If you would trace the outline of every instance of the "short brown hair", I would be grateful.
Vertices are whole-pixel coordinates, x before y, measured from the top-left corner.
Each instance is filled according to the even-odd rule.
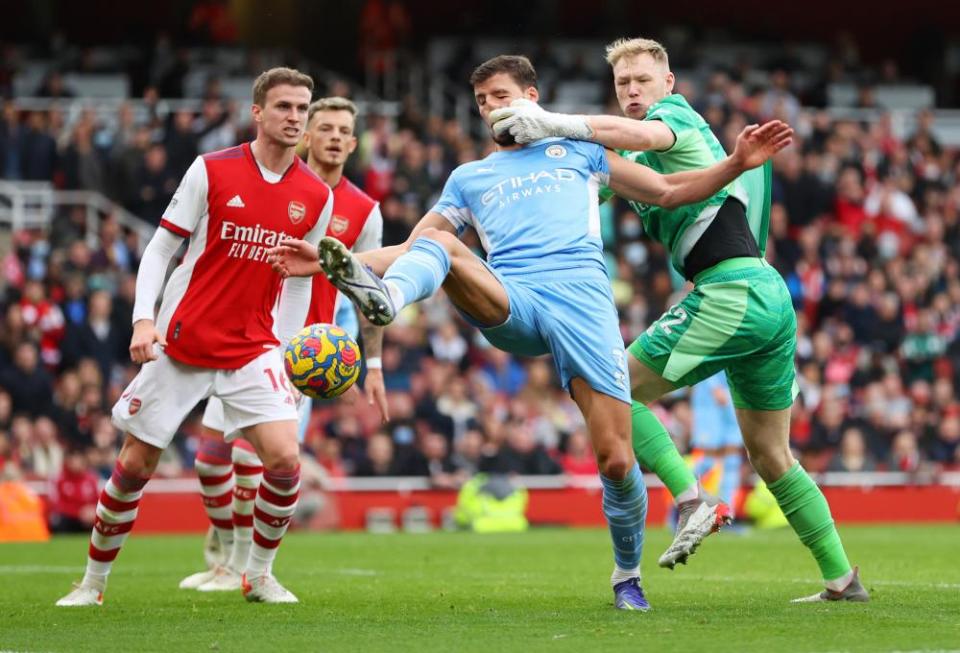
[[[311,77],[295,69],[283,67],[275,67],[261,73],[253,83],[253,103],[262,107],[265,102],[268,91],[275,86],[284,85],[299,87],[305,87],[312,92],[314,87],[313,81]]]
[[[506,73],[519,85],[523,88],[533,87],[537,89],[537,74],[531,62],[527,57],[520,55],[499,55],[480,64],[471,74],[469,83],[474,86],[487,80],[498,73]]]
[[[615,66],[619,60],[625,57],[632,57],[647,53],[656,61],[665,64],[669,70],[669,64],[667,52],[664,46],[655,40],[643,38],[621,38],[608,45],[606,49],[606,60],[611,66]]]
[[[309,107],[308,111],[307,124],[309,124],[315,114],[320,111],[348,111],[355,119],[358,113],[357,106],[350,100],[346,98],[337,96],[333,96],[315,100]]]

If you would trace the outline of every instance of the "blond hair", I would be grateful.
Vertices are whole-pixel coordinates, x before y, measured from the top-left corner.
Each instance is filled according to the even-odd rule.
[[[260,74],[253,83],[253,103],[263,108],[269,89],[281,85],[288,85],[296,87],[305,87],[312,93],[314,85],[311,77],[295,69],[283,67],[275,67]]]
[[[663,63],[669,70],[669,64],[667,52],[664,46],[655,40],[643,38],[621,38],[608,45],[606,49],[606,61],[613,67],[624,57],[634,57],[643,54],[649,54],[655,61]]]
[[[308,109],[307,124],[309,124],[315,114],[321,111],[348,111],[355,119],[358,113],[357,106],[350,100],[346,98],[337,96],[332,96],[319,99],[313,102]]]

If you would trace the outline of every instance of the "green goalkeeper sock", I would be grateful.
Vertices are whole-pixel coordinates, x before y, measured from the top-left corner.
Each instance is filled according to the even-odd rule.
[[[791,469],[780,478],[768,484],[768,488],[775,498],[791,526],[805,546],[810,549],[821,571],[824,580],[829,581],[842,577],[849,572],[851,568],[832,518],[829,506],[821,490],[797,462]]]
[[[664,484],[675,498],[691,488],[696,488],[696,479],[684,460],[677,450],[668,432],[653,412],[645,405],[636,401],[632,401],[632,442],[635,455],[642,466],[656,475]]]

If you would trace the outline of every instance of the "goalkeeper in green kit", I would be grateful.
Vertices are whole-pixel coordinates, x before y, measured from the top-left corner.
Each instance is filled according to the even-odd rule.
[[[662,480],[676,500],[679,518],[675,539],[658,563],[666,568],[685,561],[709,534],[730,520],[730,509],[701,488],[681,457],[665,428],[646,406],[670,391],[695,384],[725,369],[750,461],[777,501],[795,532],[815,557],[826,586],[822,592],[796,601],[869,600],[869,596],[849,563],[823,493],[793,457],[789,447],[790,410],[796,394],[795,370],[796,318],[789,293],[780,275],[763,260],[769,216],[770,164],[748,172],[706,201],[671,209],[630,202],[649,236],[670,250],[673,267],[695,285],[691,292],[650,326],[627,350],[633,398],[633,445],[638,461]],[[593,141],[618,150],[621,155],[664,174],[707,167],[727,156],[704,120],[680,95],[671,94],[675,82],[664,47],[654,40],[620,39],[607,47],[607,61],[612,65],[618,101],[626,117],[565,115],[547,112],[535,104],[519,101],[492,114],[497,135],[509,131],[520,144],[551,136]],[[600,197],[610,198],[614,194],[605,188]]]

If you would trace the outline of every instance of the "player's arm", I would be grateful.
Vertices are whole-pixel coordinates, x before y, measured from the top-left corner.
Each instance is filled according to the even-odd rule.
[[[592,134],[589,139],[608,148],[633,151],[644,151],[648,150],[663,151],[670,149],[676,141],[675,133],[662,121],[658,120],[641,121],[619,116],[600,115],[598,116],[573,116],[584,119]]]
[[[629,161],[612,152],[607,152],[610,181],[609,186],[616,194],[626,199],[671,208],[704,200],[717,192],[747,170],[761,165],[774,154],[791,143],[793,131],[789,126],[779,121],[771,121],[762,126],[752,125],[745,128],[738,137],[736,147],[732,154],[714,165],[704,169],[662,175],[646,167]]]
[[[132,362],[144,363],[157,358],[154,348],[154,342],[166,347],[165,337],[155,327],[155,309],[162,290],[169,264],[178,250],[184,238],[189,237],[206,211],[206,199],[208,184],[205,165],[201,157],[197,157],[186,172],[157,229],[144,251],[137,274],[133,319],[133,333],[129,349]]]
[[[494,131],[498,136],[508,131],[517,142],[523,144],[549,137],[558,137],[595,142],[609,148],[636,151],[654,150],[663,151],[672,147],[676,140],[674,132],[664,122],[657,120],[643,121],[608,115],[587,116],[548,112],[537,104],[528,100],[516,100],[508,107],[495,110],[491,115]]]

